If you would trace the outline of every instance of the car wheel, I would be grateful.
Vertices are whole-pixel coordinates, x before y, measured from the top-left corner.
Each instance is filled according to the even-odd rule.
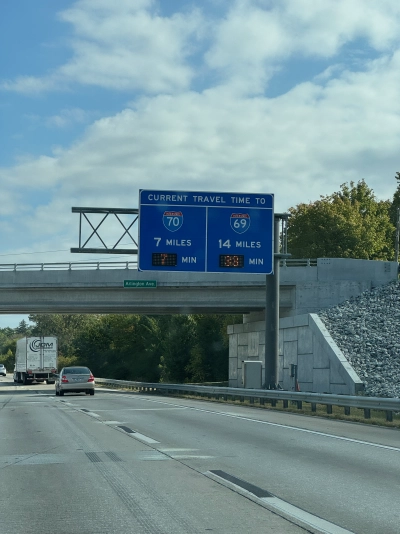
[[[95,393],[94,389],[93,391],[92,389],[90,392],[90,395],[94,395]]]

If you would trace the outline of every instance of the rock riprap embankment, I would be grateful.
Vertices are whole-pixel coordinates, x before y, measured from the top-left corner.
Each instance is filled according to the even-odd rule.
[[[331,308],[320,311],[318,315],[325,325],[334,340],[365,385],[365,395],[371,396],[394,397],[400,398],[400,282],[396,281],[363,293],[358,297]]]

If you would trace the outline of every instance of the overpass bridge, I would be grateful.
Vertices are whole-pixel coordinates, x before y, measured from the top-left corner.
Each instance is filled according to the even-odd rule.
[[[153,314],[176,313],[242,313],[263,312],[266,298],[265,275],[224,273],[138,272],[136,261],[118,262],[91,262],[24,264],[0,264],[0,314],[41,313],[132,313]],[[314,312],[356,296],[364,291],[397,279],[397,262],[320,258],[316,260],[283,260],[280,271],[280,317],[286,317]],[[124,288],[124,280],[150,280],[156,280],[157,288]]]
[[[253,361],[261,362],[263,385],[266,377],[265,321],[266,275],[233,274],[225,273],[139,272],[134,262],[98,262],[0,265],[0,313],[139,313],[143,314],[232,313],[243,313],[243,324],[229,325],[229,383],[231,387],[244,387],[244,366]],[[337,393],[354,395],[363,384],[315,315],[320,310],[340,303],[373,288],[398,279],[398,262],[320,258],[316,260],[284,260],[280,269],[279,383],[285,389],[293,389],[292,364],[298,365],[298,380],[302,391]],[[124,280],[150,280],[156,280],[155,288],[124,288]]]

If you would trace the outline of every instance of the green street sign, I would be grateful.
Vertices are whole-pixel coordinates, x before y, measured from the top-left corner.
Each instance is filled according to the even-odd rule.
[[[123,287],[126,288],[156,288],[157,286],[157,281],[155,280],[124,280],[124,284]]]

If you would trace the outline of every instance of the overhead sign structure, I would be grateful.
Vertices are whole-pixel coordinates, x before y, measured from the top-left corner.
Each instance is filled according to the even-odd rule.
[[[274,198],[272,194],[218,193],[171,191],[140,190],[139,199],[139,271],[155,271],[228,272],[267,274],[273,274]]]

